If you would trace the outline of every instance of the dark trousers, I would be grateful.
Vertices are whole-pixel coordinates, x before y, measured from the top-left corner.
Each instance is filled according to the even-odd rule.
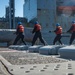
[[[16,45],[19,40],[21,39],[24,44],[26,45],[25,41],[24,40],[24,35],[22,34],[18,34],[13,44],[14,45]]]
[[[71,45],[73,41],[75,38],[75,32],[73,32],[71,36],[69,44]]]
[[[57,35],[56,36],[54,39],[53,44],[54,46],[57,41],[61,44],[62,44],[61,39],[61,34],[59,34]]]
[[[40,31],[38,32],[36,32],[33,38],[32,43],[32,47],[34,45],[38,37],[40,39],[41,43],[43,43],[45,46],[45,42],[44,39],[43,39]]]

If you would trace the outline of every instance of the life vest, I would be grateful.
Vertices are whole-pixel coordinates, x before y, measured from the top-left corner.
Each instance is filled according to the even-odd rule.
[[[36,24],[35,27],[36,27],[36,31],[37,31],[41,30],[41,26],[38,24]]]
[[[62,32],[62,27],[60,26],[56,27],[58,28],[58,31],[54,32],[57,34],[61,34]]]
[[[24,32],[24,28],[23,25],[20,25],[18,26],[19,32]]]
[[[71,25],[73,26],[73,28],[72,32],[75,31],[75,24]]]

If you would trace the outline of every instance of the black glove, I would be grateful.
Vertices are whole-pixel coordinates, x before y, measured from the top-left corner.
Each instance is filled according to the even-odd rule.
[[[49,31],[50,34],[52,31]]]
[[[70,31],[67,31],[67,33],[70,33]]]
[[[34,33],[32,30],[32,35]]]

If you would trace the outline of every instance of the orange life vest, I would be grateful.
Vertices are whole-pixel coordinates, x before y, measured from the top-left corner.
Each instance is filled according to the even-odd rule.
[[[56,27],[58,28],[58,31],[54,32],[57,34],[61,34],[62,32],[62,27],[60,26]]]
[[[19,32],[24,32],[24,28],[23,25],[19,25],[18,28],[19,28]]]
[[[73,28],[72,32],[75,31],[75,24],[71,25],[73,26]]]
[[[35,27],[36,27],[36,31],[37,31],[41,30],[41,26],[38,24],[36,24]]]

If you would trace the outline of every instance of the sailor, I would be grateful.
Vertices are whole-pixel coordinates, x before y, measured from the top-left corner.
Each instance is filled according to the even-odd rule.
[[[16,45],[19,40],[21,39],[24,44],[26,45],[25,41],[24,40],[24,27],[21,22],[18,22],[18,24],[15,34],[17,35],[15,40],[13,44],[14,45]]]
[[[58,22],[56,25],[56,29],[52,32],[55,32],[56,36],[54,39],[53,44],[54,46],[57,41],[62,45],[61,39],[62,29],[62,28]]]
[[[67,32],[71,32],[72,33],[69,44],[71,45],[73,41],[75,38],[75,21],[72,21],[72,26],[70,28]]]
[[[32,46],[33,46],[38,38],[40,39],[41,43],[43,43],[44,46],[45,44],[45,42],[43,38],[40,30],[41,30],[41,26],[38,22],[37,20],[34,25],[34,29],[33,29],[32,33],[35,33],[32,41]]]

